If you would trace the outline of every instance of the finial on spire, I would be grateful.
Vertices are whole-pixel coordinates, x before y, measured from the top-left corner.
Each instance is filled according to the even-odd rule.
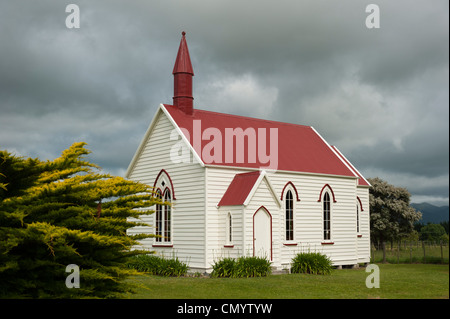
[[[185,36],[186,34],[186,32],[184,31],[182,31],[182,36]]]

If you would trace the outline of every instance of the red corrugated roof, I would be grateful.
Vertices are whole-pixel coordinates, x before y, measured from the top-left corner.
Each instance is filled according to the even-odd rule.
[[[279,170],[347,176],[356,176],[353,172],[312,127],[232,115],[195,109],[192,115],[188,115],[171,105],[163,105],[179,128],[185,128],[189,133],[189,141],[205,164],[252,168],[268,167],[267,163],[256,154],[256,162],[252,163],[247,156],[248,146],[245,142],[245,154],[243,163],[238,163],[235,157],[232,163],[225,162],[225,142],[226,128],[241,128],[245,130],[252,127],[256,133],[260,129],[265,129],[266,141],[266,154],[270,154],[269,136],[270,128],[276,128],[278,133],[277,158],[276,169]],[[204,140],[200,137],[194,138],[199,133],[194,131],[194,120],[201,120],[196,123],[201,125],[201,134],[208,128],[214,128],[222,135],[222,160],[218,162],[208,162],[201,153],[205,146],[213,140]],[[200,140],[201,149],[195,145],[194,140]]]
[[[250,192],[254,186],[260,175],[260,171],[255,171],[246,173],[236,174],[233,179],[218,205],[218,206],[239,205],[243,205]]]

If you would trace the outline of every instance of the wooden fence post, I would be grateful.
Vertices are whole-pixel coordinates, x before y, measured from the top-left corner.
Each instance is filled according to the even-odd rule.
[[[422,246],[424,255],[423,262],[426,263],[426,254],[425,243],[426,242],[422,241]]]
[[[371,258],[371,263],[374,263],[375,259],[375,254],[374,256],[375,250],[375,245],[373,244],[371,244],[371,256],[370,260]]]
[[[412,263],[412,242],[410,242],[410,263]]]

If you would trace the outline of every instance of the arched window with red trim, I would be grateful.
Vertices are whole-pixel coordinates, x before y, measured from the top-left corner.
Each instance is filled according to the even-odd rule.
[[[359,210],[359,206],[357,203],[356,208],[356,231],[359,235],[360,231],[360,221]]]
[[[171,246],[173,237],[173,229],[172,225],[173,217],[173,209],[172,204],[175,199],[173,183],[171,178],[166,170],[162,169],[155,178],[154,187],[156,193],[156,197],[161,200],[161,204],[155,204],[155,234],[156,236],[154,244],[156,245]]]
[[[293,195],[290,189],[286,192],[285,203],[285,240],[288,241],[292,241],[294,238],[294,204]]]
[[[162,228],[163,230],[162,223],[163,219],[162,214],[163,206],[160,204],[156,204],[155,213],[155,229],[156,227],[155,235],[157,236],[155,239],[156,242],[162,242]],[[160,189],[157,189],[156,193],[156,197],[160,200],[162,200],[162,196],[161,191]]]
[[[324,193],[323,200],[323,239],[326,240],[331,240],[331,205],[330,196],[328,192],[328,191]]]
[[[171,193],[170,191],[167,187],[166,190],[164,194],[164,202],[165,200],[166,204],[164,207],[164,238],[163,238],[165,242],[171,242]]]

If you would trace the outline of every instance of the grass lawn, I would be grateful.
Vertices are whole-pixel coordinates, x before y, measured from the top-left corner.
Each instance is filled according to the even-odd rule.
[[[264,299],[317,299],[351,299],[355,298],[420,299],[449,298],[449,265],[423,264],[378,264],[380,271],[380,288],[367,288],[365,283],[368,275],[364,268],[335,270],[329,275],[287,274],[256,278],[242,278],[164,277],[145,275],[133,277],[132,281],[140,285],[136,294],[130,295],[129,298],[144,299]]]

